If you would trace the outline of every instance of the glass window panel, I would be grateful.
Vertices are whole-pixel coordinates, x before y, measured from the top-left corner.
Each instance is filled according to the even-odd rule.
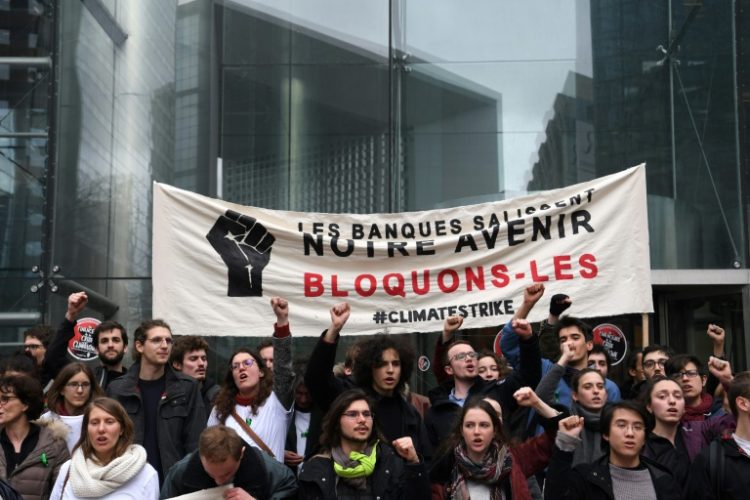
[[[413,210],[517,196],[529,192],[559,187],[603,176],[646,161],[653,268],[728,268],[745,257],[736,134],[737,124],[734,88],[732,13],[731,3],[705,2],[689,25],[674,57],[679,59],[678,71],[686,76],[685,92],[700,126],[701,141],[696,139],[679,84],[658,46],[667,47],[671,35],[680,32],[692,5],[676,2],[654,4],[632,1],[555,1],[542,3],[477,1],[470,6],[456,0],[437,3],[421,0],[398,3],[394,16],[394,43],[400,57],[394,75],[402,112],[396,125],[405,190],[402,206]],[[699,146],[702,141],[711,167],[710,175]]]
[[[672,26],[685,34],[675,55],[679,63],[673,66],[674,90],[673,100],[675,128],[674,132],[675,150],[674,208],[676,222],[680,229],[681,247],[690,250],[672,253],[663,266],[685,268],[695,267],[716,268],[727,268],[744,263],[745,245],[737,137],[738,124],[736,110],[734,56],[734,37],[732,31],[720,27],[732,24],[734,13],[730,2],[707,2],[692,22],[688,16],[688,10],[677,4]]]
[[[306,13],[307,5],[291,3],[270,7],[262,2],[245,3],[240,9],[235,1],[225,9],[224,38],[222,131],[223,193],[225,199],[260,206],[301,210],[366,212],[387,210],[389,133],[389,65],[378,53],[330,36],[337,22],[347,29],[353,27],[331,17],[324,26],[317,26]],[[237,47],[229,48],[230,44],[247,44],[246,38],[239,38],[252,26],[256,33],[264,33],[274,40],[293,40],[270,45],[262,55],[249,49],[240,56]],[[382,21],[387,28],[387,9]]]

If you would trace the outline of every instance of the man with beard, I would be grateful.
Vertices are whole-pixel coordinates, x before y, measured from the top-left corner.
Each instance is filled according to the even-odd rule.
[[[170,364],[173,369],[191,377],[198,381],[205,406],[207,409],[212,407],[214,399],[220,390],[220,386],[211,379],[207,377],[207,371],[208,363],[207,354],[209,346],[206,340],[199,336],[190,335],[188,336],[181,336],[176,339],[173,345],[170,357]]]
[[[118,378],[126,373],[127,368],[123,366],[123,358],[128,348],[128,338],[125,328],[120,324],[114,321],[105,321],[97,326],[94,331],[92,344],[97,350],[99,359],[103,366],[96,367],[95,372],[96,378],[103,390],[106,389],[110,382]]]
[[[114,321],[105,321],[97,326],[94,332],[92,342],[93,347],[97,349],[99,360],[103,364],[95,369],[96,378],[102,389],[106,389],[110,382],[123,375],[127,371],[122,362],[124,356],[128,348],[128,337],[125,327]],[[42,383],[45,384],[54,378],[59,372],[70,360],[66,354],[68,343],[75,335],[74,329],[78,316],[85,308],[88,302],[87,292],[75,292],[68,297],[67,308],[65,316],[47,349],[42,366]]]
[[[430,486],[424,460],[419,457],[411,437],[406,436],[390,441],[380,439],[374,419],[373,407],[369,397],[361,388],[342,392],[332,403],[323,419],[320,442],[321,451],[303,464],[299,474],[299,499],[347,499],[360,498],[389,500],[394,499],[425,500],[430,498]]]
[[[406,436],[410,437],[418,453],[427,458],[431,457],[432,447],[421,417],[415,407],[408,402],[403,394],[403,390],[413,371],[415,356],[413,348],[407,340],[394,335],[382,333],[359,343],[351,378],[340,378],[333,375],[333,368],[341,333],[350,315],[349,303],[339,303],[330,308],[331,325],[320,337],[310,357],[305,375],[305,383],[313,400],[321,408],[329,408],[333,400],[344,391],[356,387],[363,389],[373,401],[375,422],[381,432],[390,441]]]

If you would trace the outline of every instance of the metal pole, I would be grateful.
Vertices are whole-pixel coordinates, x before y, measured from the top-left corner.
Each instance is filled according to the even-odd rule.
[[[10,66],[33,67],[46,67],[51,68],[53,63],[51,57],[12,57],[7,56],[3,57],[0,57],[0,64]]]

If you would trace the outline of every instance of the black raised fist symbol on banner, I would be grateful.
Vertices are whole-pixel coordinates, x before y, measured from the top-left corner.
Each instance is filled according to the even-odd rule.
[[[220,256],[228,268],[228,296],[238,297],[247,296],[262,296],[262,272],[269,262],[271,255],[271,248],[275,240],[274,236],[259,222],[255,218],[237,213],[228,209],[225,214],[220,216],[206,236],[212,246]]]

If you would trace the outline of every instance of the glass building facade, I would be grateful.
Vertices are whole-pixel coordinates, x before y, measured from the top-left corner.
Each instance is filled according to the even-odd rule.
[[[653,293],[656,311],[644,325],[641,317],[610,318],[634,341],[646,325],[652,342],[668,343],[681,351],[708,352],[705,324],[718,321],[729,330],[729,348],[738,368],[747,366],[750,325],[750,273],[748,269],[750,57],[750,0],[549,0],[545,1],[371,0],[86,0],[76,1],[0,0],[0,343],[12,348],[30,324],[61,319],[67,294],[84,286],[91,291],[92,316],[117,319],[131,330],[151,313],[151,194],[154,180],[237,203],[286,210],[371,213],[422,210],[502,199],[577,183],[646,162]],[[222,354],[244,339],[220,338],[211,343]],[[419,352],[430,355],[432,336],[414,339]],[[493,332],[472,332],[484,342]]]

